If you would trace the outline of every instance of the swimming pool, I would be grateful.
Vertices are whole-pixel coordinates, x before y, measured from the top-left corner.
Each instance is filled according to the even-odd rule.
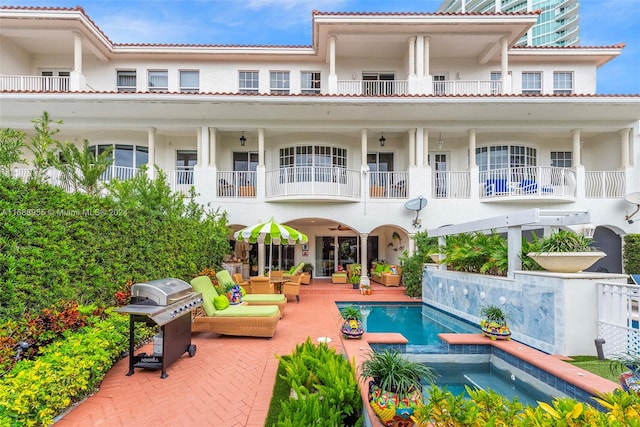
[[[440,353],[444,351],[442,344],[438,337],[439,333],[479,333],[480,329],[476,326],[449,315],[439,310],[420,303],[407,304],[379,303],[364,304],[352,303],[338,303],[338,309],[351,304],[359,308],[363,315],[363,325],[365,332],[374,333],[394,332],[402,334],[409,342],[402,350],[406,353]]]

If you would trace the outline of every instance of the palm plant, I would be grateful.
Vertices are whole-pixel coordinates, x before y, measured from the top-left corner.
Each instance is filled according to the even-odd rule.
[[[362,319],[362,314],[360,310],[360,309],[353,305],[349,305],[341,309],[341,314],[344,320],[356,320],[361,321]]]
[[[593,240],[580,234],[575,233],[571,231],[560,230],[552,234],[541,239],[539,243],[538,252],[590,252],[598,250],[590,245]]]
[[[501,326],[506,326],[507,322],[509,318],[508,314],[497,305],[489,305],[481,308],[481,315],[489,322],[493,322]]]
[[[56,143],[57,147],[60,151],[60,159],[53,159],[53,166],[62,172],[62,180],[76,190],[80,189],[89,194],[97,194],[101,191],[100,182],[105,171],[113,164],[113,160],[110,147],[96,156],[89,147],[89,142],[85,139],[83,144],[83,148],[80,149],[70,142],[60,143]]]
[[[374,383],[383,390],[390,391],[402,396],[407,394],[419,388],[423,380],[431,382],[435,381],[435,375],[431,369],[424,364],[407,360],[397,349],[386,349],[381,352],[370,352],[367,359],[361,365],[360,377],[365,380],[369,378],[373,378]]]

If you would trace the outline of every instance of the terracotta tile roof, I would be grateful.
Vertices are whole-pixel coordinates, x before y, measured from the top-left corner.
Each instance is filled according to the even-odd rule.
[[[553,49],[565,50],[586,49],[601,49],[622,48],[626,47],[626,43],[617,43],[619,44],[604,46],[583,45],[565,46],[515,46],[510,49],[538,50]]]
[[[542,10],[537,10],[529,12],[508,12],[459,12],[324,12],[316,10],[312,10],[312,16],[391,16],[389,17],[398,16],[525,16],[538,15],[542,13]]]

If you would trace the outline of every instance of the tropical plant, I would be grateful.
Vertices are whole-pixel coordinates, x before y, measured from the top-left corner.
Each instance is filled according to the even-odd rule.
[[[623,257],[624,271],[631,274],[640,274],[640,234],[628,234],[624,236],[624,248]]]
[[[590,252],[595,251],[598,249],[590,246],[592,239],[576,233],[572,231],[562,230],[558,230],[558,231],[542,238],[539,242],[538,252]]]
[[[405,287],[405,293],[409,296],[414,297],[418,297],[422,295],[423,268],[425,263],[429,262],[429,255],[438,251],[438,242],[437,238],[429,237],[426,232],[419,232],[415,234],[416,251],[413,255],[409,256],[407,250],[403,251],[399,258],[400,264],[402,268],[402,282]]]
[[[638,375],[640,372],[640,353],[632,352],[623,352],[609,357],[609,361],[611,372],[614,374],[619,374],[626,369],[627,370],[631,371],[634,375]]]
[[[80,149],[70,142],[56,143],[59,153],[59,157],[52,158],[52,166],[59,170],[62,175],[62,181],[75,191],[81,190],[88,194],[98,194],[101,190],[100,184],[104,173],[113,162],[111,155],[111,146],[96,156],[89,147],[89,142],[84,140],[82,149]]]
[[[29,179],[38,184],[46,182],[46,174],[47,170],[52,164],[54,157],[53,149],[58,141],[53,138],[60,130],[60,128],[55,128],[51,125],[61,125],[63,121],[59,120],[55,121],[50,118],[48,112],[44,111],[41,117],[32,120],[34,125],[35,133],[27,147],[33,155],[33,161],[32,159],[33,168]]]
[[[22,157],[22,149],[24,146],[25,132],[12,129],[2,129],[0,132],[0,174],[9,175],[11,174],[11,166],[15,164],[22,164],[26,162]]]
[[[489,305],[487,306],[482,306],[480,314],[489,322],[493,322],[501,326],[506,326],[507,322],[509,319],[509,315],[497,305]]]
[[[362,313],[359,308],[353,305],[348,305],[340,310],[343,319],[346,320],[362,320]]]
[[[387,348],[380,352],[369,351],[368,358],[360,365],[360,378],[366,381],[367,379],[372,378],[375,384],[383,390],[390,391],[401,395],[405,395],[417,389],[421,388],[422,381],[434,382],[435,378],[435,374],[427,365],[406,359],[397,349]]]
[[[309,263],[305,263],[302,268],[302,270],[303,272],[311,274],[312,273],[314,268],[313,264]]]

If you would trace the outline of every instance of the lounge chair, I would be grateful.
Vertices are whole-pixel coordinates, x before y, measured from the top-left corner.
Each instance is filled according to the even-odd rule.
[[[283,283],[281,289],[281,293],[286,296],[291,295],[296,295],[296,301],[299,303],[300,286],[302,277],[301,274],[293,277],[288,281]]]
[[[202,309],[195,312],[192,325],[192,332],[211,332],[226,335],[263,337],[270,338],[274,335],[280,316],[280,311],[277,305],[258,306],[240,305],[230,306],[224,309],[220,310],[215,307],[214,300],[218,295],[208,276],[200,276],[191,280],[191,285],[196,292],[201,292],[203,297]]]
[[[287,272],[283,273],[283,277],[288,279],[301,273],[303,268],[305,264],[304,262],[300,262],[299,264],[291,269]]]
[[[286,308],[287,300],[284,295],[269,293],[263,293],[251,292],[242,297],[242,301],[251,306],[258,305],[278,305],[282,317]],[[216,273],[216,277],[220,285],[232,284],[233,285],[237,284],[242,286],[240,283],[233,281],[227,270],[221,270]]]

